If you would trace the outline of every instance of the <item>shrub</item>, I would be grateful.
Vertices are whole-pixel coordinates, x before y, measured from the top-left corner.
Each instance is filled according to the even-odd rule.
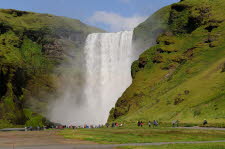
[[[31,126],[34,127],[41,126],[39,127],[43,126],[43,123],[44,119],[41,115],[33,113],[33,112],[28,109],[24,109],[24,113],[27,119],[27,121],[25,125],[27,126]]]
[[[135,78],[137,72],[140,71],[139,65],[139,61],[138,60],[134,62],[133,63],[131,68],[131,72],[132,78]]]
[[[222,68],[222,72],[225,72],[225,63],[224,63]]]

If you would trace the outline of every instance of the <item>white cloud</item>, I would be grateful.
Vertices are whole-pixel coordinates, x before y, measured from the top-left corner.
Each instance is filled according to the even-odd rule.
[[[94,13],[92,17],[89,18],[89,22],[94,25],[100,23],[104,24],[109,26],[110,31],[115,32],[123,30],[131,30],[141,23],[142,22],[148,17],[144,16],[135,15],[131,17],[124,17],[116,13],[109,12],[103,11],[98,11]]]

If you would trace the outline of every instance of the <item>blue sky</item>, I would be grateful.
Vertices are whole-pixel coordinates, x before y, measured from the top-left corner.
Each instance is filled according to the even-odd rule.
[[[37,12],[42,13],[46,13],[78,19],[85,23],[113,32],[123,30],[129,30],[133,28],[138,24],[143,21],[155,11],[162,7],[179,1],[180,0],[0,0],[1,3],[0,8],[8,8],[22,10]]]

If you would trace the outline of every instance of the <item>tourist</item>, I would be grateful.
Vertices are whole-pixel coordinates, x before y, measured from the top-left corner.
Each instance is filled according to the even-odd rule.
[[[139,128],[140,126],[140,122],[139,120],[137,124],[138,126]]]
[[[116,123],[116,127],[120,126],[118,125],[120,124]]]
[[[203,124],[204,126],[208,124],[207,120],[205,119],[203,122]]]
[[[151,121],[149,121],[148,124],[149,127],[151,127]]]
[[[140,125],[142,128],[143,126],[143,122],[141,120]]]
[[[158,122],[155,120],[154,119],[153,124],[154,126],[158,126]]]

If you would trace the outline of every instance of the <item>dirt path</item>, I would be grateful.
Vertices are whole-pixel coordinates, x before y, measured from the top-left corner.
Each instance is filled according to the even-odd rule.
[[[114,149],[118,147],[129,146],[156,146],[172,144],[195,144],[212,143],[218,143],[225,142],[225,140],[220,140],[222,141],[206,141],[188,142],[169,142],[151,143],[143,143],[125,144],[116,144],[100,145],[96,144],[82,145],[75,145],[77,144],[71,145],[48,145],[40,146],[22,147],[15,147],[15,149]],[[0,146],[0,149],[13,149],[12,148],[6,147],[1,148]]]
[[[193,129],[206,130],[218,130],[225,131],[225,128],[220,128],[206,127],[199,127],[195,126],[197,127],[176,127],[174,128],[188,129]]]
[[[75,140],[70,139],[66,139],[62,136],[58,135],[57,134],[58,131],[31,131],[27,132],[0,132],[0,149],[2,149],[2,147],[11,147],[11,149],[14,145],[14,147],[27,146],[33,146],[52,145],[57,145],[84,144],[93,144],[95,143],[85,141]]]

